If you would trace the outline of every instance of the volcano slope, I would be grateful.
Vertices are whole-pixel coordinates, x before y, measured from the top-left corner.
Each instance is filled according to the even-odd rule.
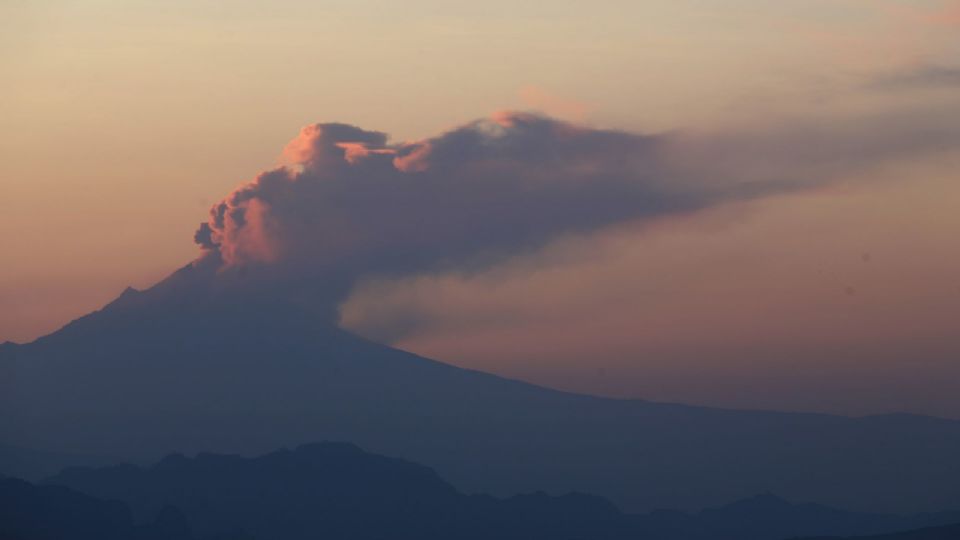
[[[657,508],[690,509],[725,503],[763,492],[860,511],[911,512],[960,508],[960,422],[912,415],[892,415],[852,418],[832,415],[730,410],[594,397],[557,391],[444,364],[369,341],[335,327],[323,317],[293,303],[217,294],[190,283],[192,268],[188,267],[143,293],[130,289],[109,305],[31,343],[0,345],[0,443],[47,452],[108,456],[144,462],[172,452],[216,452],[252,455],[316,440],[350,441],[372,451],[425,463],[462,490],[505,495],[542,489],[553,494],[577,491],[606,496],[631,513]]]

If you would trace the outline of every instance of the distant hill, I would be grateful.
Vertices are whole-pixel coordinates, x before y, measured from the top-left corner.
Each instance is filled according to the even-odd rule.
[[[331,326],[325,318],[297,305],[218,291],[198,269],[188,267],[147,292],[128,291],[108,306],[30,344],[0,346],[0,442],[21,447],[86,455],[108,455],[143,464],[171,452],[214,452],[253,455],[318,440],[347,440],[375,452],[407,458],[434,468],[461,490],[502,496],[538,490],[553,494],[575,491],[599,494],[632,512],[661,508],[698,509],[771,491],[787,498],[862,511],[906,513],[960,507],[960,422],[904,415],[851,418],[828,415],[726,410],[639,401],[607,399],[562,392],[454,367],[368,341]]]
[[[312,538],[339,539],[515,539],[519,540],[552,539],[773,540],[808,534],[859,534],[894,530],[960,519],[960,514],[920,516],[913,518],[845,512],[815,505],[794,505],[768,494],[695,514],[661,511],[643,515],[624,514],[605,499],[581,494],[553,497],[539,493],[499,499],[483,495],[463,495],[427,467],[365,452],[350,444],[323,443],[270,453],[256,458],[225,455],[201,454],[193,458],[173,454],[148,469],[127,465],[102,468],[72,468],[48,480],[100,498],[125,500],[139,521],[148,520],[170,504],[182,510],[195,533],[208,536],[225,530],[242,531],[261,539],[296,540]]]
[[[847,537],[822,537],[799,539],[794,540],[960,540],[960,524],[937,527],[930,527],[914,530],[904,531],[888,534],[869,536]]]
[[[61,486],[35,486],[18,479],[0,479],[0,537],[4,540],[194,540],[183,517],[176,509],[165,507],[156,513],[147,525],[135,526],[129,510],[123,503],[100,500]]]
[[[0,443],[0,473],[7,472],[23,478],[36,479],[43,478],[55,474],[65,467],[76,466],[92,466],[105,465],[117,462],[115,458],[79,455],[65,452],[52,452],[18,447]]]
[[[793,504],[771,494],[763,494],[716,508],[706,509],[691,516],[692,520],[711,532],[714,537],[726,540],[769,539],[822,534],[847,535],[861,535],[881,533],[935,525],[942,525],[960,521],[960,511],[929,513],[910,516],[853,512],[810,503]],[[682,534],[674,537],[678,540],[684,539]]]
[[[68,469],[48,482],[64,485],[101,498],[123,500],[130,504],[139,519],[147,519],[169,504],[181,509],[197,534],[210,535],[227,530],[241,530],[256,538],[285,540],[328,539],[492,539],[631,538],[629,519],[604,499],[579,495],[554,498],[541,494],[521,496],[500,500],[485,496],[463,496],[429,469],[409,462],[365,453],[350,444],[325,444],[302,446],[294,451],[278,451],[251,460],[237,456],[202,454],[192,459],[172,454],[149,469],[121,466],[99,469]]]

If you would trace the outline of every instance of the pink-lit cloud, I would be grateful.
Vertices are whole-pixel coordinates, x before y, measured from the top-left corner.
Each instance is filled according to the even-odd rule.
[[[813,122],[727,132],[647,135],[591,128],[529,113],[499,113],[424,140],[407,143],[389,143],[386,134],[337,123],[308,125],[283,151],[288,165],[265,172],[215,205],[194,237],[209,257],[223,262],[221,272],[269,281],[281,289],[316,299],[332,311],[358,281],[376,276],[399,276],[444,270],[477,271],[517,255],[534,252],[558,238],[595,231],[620,224],[659,220],[673,216],[687,216],[722,204],[817,187],[882,161],[960,143],[960,126],[949,116],[933,113],[851,119],[828,126]]]
[[[591,108],[587,103],[559,96],[538,85],[525,85],[519,89],[518,95],[525,108],[540,111],[551,116],[569,121],[582,122],[586,120]]]

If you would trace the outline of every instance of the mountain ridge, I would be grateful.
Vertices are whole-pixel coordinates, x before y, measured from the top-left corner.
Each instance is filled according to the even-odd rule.
[[[719,411],[785,415],[803,415],[853,419],[921,419],[927,421],[937,421],[960,424],[960,419],[918,413],[896,412],[856,415],[851,415],[814,411],[798,411],[775,409],[732,407],[687,404],[682,402],[654,401],[638,397],[627,397],[605,396],[554,388],[528,381],[503,376],[480,370],[457,366],[433,359],[402,349],[394,349],[432,363],[499,379],[561,394],[612,401],[653,404],[674,407]],[[119,309],[134,308],[144,295],[154,289],[140,290],[128,285],[117,297],[99,309],[74,319],[58,329],[28,342],[21,343],[10,341],[0,343],[0,354],[7,348],[11,351],[39,343],[43,343],[46,339],[85,324],[94,320],[105,312],[109,313]],[[376,342],[338,328],[336,330],[350,335],[354,338],[377,344]],[[188,264],[181,271],[192,267]],[[310,313],[309,309],[304,309],[303,313]]]
[[[227,530],[243,531],[256,538],[302,539],[318,537],[381,538],[387,530],[390,538],[573,538],[609,539],[656,538],[666,540],[781,540],[795,534],[869,534],[959,521],[960,512],[921,516],[858,514],[813,504],[794,504],[769,493],[694,513],[660,511],[647,514],[625,514],[605,498],[579,492],[552,496],[541,491],[502,498],[462,494],[430,468],[404,460],[369,453],[350,443],[324,442],[277,450],[251,459],[235,455],[201,454],[191,457],[175,453],[146,468],[127,465],[97,468],[81,467],[66,469],[44,483],[63,486],[103,499],[126,501],[139,522],[147,522],[171,504],[186,515],[190,528],[204,536]]]
[[[619,400],[565,392],[453,366],[368,341],[332,325],[329,318],[300,303],[262,294],[238,294],[235,284],[210,286],[210,269],[188,266],[149,290],[125,293],[109,305],[29,344],[6,347],[0,366],[0,440],[23,447],[119,457],[141,463],[175,451],[255,454],[319,439],[353,441],[370,450],[425,463],[462,489],[502,495],[541,489],[551,493],[579,491],[604,495],[630,511],[660,507],[703,508],[770,490],[797,499],[868,511],[934,511],[960,503],[960,466],[952,456],[960,454],[960,421],[899,415],[853,418],[822,414],[720,409],[634,400]],[[894,493],[884,487],[893,474],[903,479],[904,493]]]

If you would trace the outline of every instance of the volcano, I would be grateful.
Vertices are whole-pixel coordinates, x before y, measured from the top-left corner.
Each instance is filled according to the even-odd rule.
[[[665,508],[692,509],[729,502],[763,492],[860,511],[907,512],[960,508],[960,422],[914,415],[887,415],[855,418],[821,414],[731,410],[589,396],[563,392],[456,367],[369,341],[336,327],[328,318],[293,300],[219,292],[203,270],[190,265],[149,290],[128,290],[109,305],[29,344],[0,345],[0,443],[51,454],[91,455],[143,462],[171,453],[213,452],[252,455],[320,440],[349,441],[372,451],[425,463],[463,491],[507,495],[538,490],[554,493],[577,491],[606,496],[628,512]]]

